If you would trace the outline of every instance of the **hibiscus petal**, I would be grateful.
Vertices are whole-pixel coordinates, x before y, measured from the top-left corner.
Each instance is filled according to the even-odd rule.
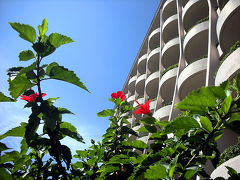
[[[117,93],[112,93],[111,96],[112,98],[117,99]]]
[[[123,95],[124,95],[122,91],[118,91],[117,94],[118,98],[122,96]]]

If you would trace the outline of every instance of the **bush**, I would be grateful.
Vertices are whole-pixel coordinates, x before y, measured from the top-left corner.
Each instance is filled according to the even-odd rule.
[[[232,158],[236,157],[236,156],[240,155],[240,137],[238,137],[238,141],[237,144],[234,145],[229,147],[226,149],[225,149],[223,153],[221,153],[219,162],[218,166]]]

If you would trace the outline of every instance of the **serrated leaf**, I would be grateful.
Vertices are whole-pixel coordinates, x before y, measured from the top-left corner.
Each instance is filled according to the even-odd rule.
[[[20,61],[26,61],[31,59],[35,57],[33,52],[30,50],[27,50],[20,52],[19,56],[18,56]]]
[[[13,29],[15,29],[19,34],[19,36],[25,40],[30,41],[28,42],[34,43],[36,39],[36,34],[35,30],[32,26],[24,24],[16,23],[9,23]]]
[[[108,109],[104,110],[98,113],[97,114],[98,117],[102,117],[113,116],[115,112],[115,110],[111,109]]]
[[[52,33],[51,35],[50,33],[49,40],[49,41],[51,44],[52,45],[56,48],[57,48],[62,45],[65,44],[69,43],[74,42],[70,37],[65,36],[58,33]]]
[[[11,81],[10,79],[8,80],[9,84],[9,88],[10,94],[15,100],[24,92],[28,89],[36,85],[30,82],[32,81],[28,80],[26,73],[23,74],[19,75]]]
[[[38,26],[39,33],[41,36],[45,35],[45,34],[48,29],[47,25],[48,27],[48,23],[45,17],[44,20],[43,20],[41,25]]]
[[[67,109],[65,108],[58,108],[59,113],[62,114],[75,114],[73,113]]]
[[[163,179],[165,178],[167,174],[166,169],[164,166],[160,165],[156,165],[154,166],[150,166],[149,170],[148,168],[147,170],[144,174],[144,178],[151,179]]]
[[[65,135],[70,137],[80,142],[84,143],[82,136],[78,133],[76,128],[70,123],[66,122],[64,122],[60,124],[60,132],[61,132]]]
[[[213,129],[211,121],[206,117],[202,116],[201,115],[200,120],[201,124],[203,128],[207,130],[208,132],[212,132]]]
[[[167,133],[171,133],[177,130],[181,129],[188,130],[197,128],[201,128],[200,127],[199,123],[193,118],[191,117],[178,117],[170,123],[165,127],[165,132]]]
[[[53,65],[53,63],[50,64],[50,65],[52,64],[52,67],[50,69],[46,68],[48,69],[46,73],[47,73],[48,76],[52,79],[54,79],[64,81],[75,85],[89,92],[89,91],[76,75],[73,71],[70,71],[66,68],[62,66]]]
[[[189,95],[180,102],[177,104],[176,108],[186,110],[190,110],[200,112],[208,112],[208,109],[211,108],[215,108],[217,104],[216,103],[216,99],[215,95],[211,90],[209,87],[203,87],[195,91],[191,92]],[[219,89],[223,91],[220,87]],[[216,86],[215,90],[217,88]]]
[[[55,66],[59,66],[57,62],[53,62],[48,65],[47,66],[46,71],[46,75],[50,76],[51,69]]]
[[[25,131],[25,130],[27,123],[22,122],[21,124],[22,125],[14,128],[13,128],[5,133],[1,135],[0,136],[0,140],[4,138],[9,136],[16,137],[24,137]]]
[[[14,102],[14,99],[11,98],[6,96],[1,92],[0,93],[0,102]]]
[[[143,149],[147,148],[147,144],[142,141],[138,140],[134,140],[131,144],[132,147],[139,149]]]

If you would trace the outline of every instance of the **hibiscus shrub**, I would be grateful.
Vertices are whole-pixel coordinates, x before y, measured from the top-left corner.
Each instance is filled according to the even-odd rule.
[[[72,114],[69,110],[54,106],[54,102],[59,98],[49,98],[45,100],[43,98],[46,94],[42,93],[41,84],[42,81],[50,79],[55,79],[67,82],[76,85],[84,90],[89,91],[73,71],[71,71],[55,62],[48,64],[42,64],[45,57],[50,55],[59,47],[67,43],[73,42],[72,38],[56,33],[52,33],[48,36],[46,33],[48,29],[48,23],[45,18],[38,27],[39,33],[37,36],[35,29],[31,26],[18,23],[9,23],[14,30],[16,30],[21,38],[31,43],[32,48],[35,52],[31,50],[23,50],[18,56],[20,61],[33,61],[28,67],[13,67],[8,70],[9,80],[9,89],[11,97],[7,97],[2,93],[0,93],[0,102],[15,102],[21,95],[21,99],[28,101],[24,108],[31,108],[32,113],[30,115],[27,123],[22,122],[21,125],[8,131],[4,134],[0,135],[0,139],[10,136],[18,137],[22,137],[21,146],[21,152],[13,151],[4,153],[1,157],[0,168],[1,179],[14,179],[18,178],[31,179],[46,179],[50,178],[55,179],[67,179],[68,175],[67,171],[70,167],[72,156],[71,152],[68,146],[61,144],[60,140],[67,136],[68,136],[80,142],[84,143],[83,139],[72,124],[62,121],[62,114]],[[28,88],[32,88],[36,86],[37,92]],[[1,151],[7,150],[7,146],[1,145],[5,147]],[[43,128],[40,128],[39,124],[43,124]]]

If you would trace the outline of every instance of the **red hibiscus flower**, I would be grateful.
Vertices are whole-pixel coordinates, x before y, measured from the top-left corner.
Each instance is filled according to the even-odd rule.
[[[22,94],[20,99],[25,100],[28,102],[34,102],[39,95],[38,93],[34,93],[36,94],[32,94],[28,96],[23,95]],[[47,95],[44,93],[41,94],[42,98],[43,97]]]
[[[139,104],[139,102],[135,100],[138,104],[140,106],[139,109],[134,112],[134,114],[144,114],[149,115],[150,114],[149,105],[151,101],[151,99],[148,101],[143,105]]]
[[[117,93],[113,93],[112,92],[111,97],[115,99],[121,98],[122,102],[125,98],[126,100],[126,97],[122,91],[118,91]]]

